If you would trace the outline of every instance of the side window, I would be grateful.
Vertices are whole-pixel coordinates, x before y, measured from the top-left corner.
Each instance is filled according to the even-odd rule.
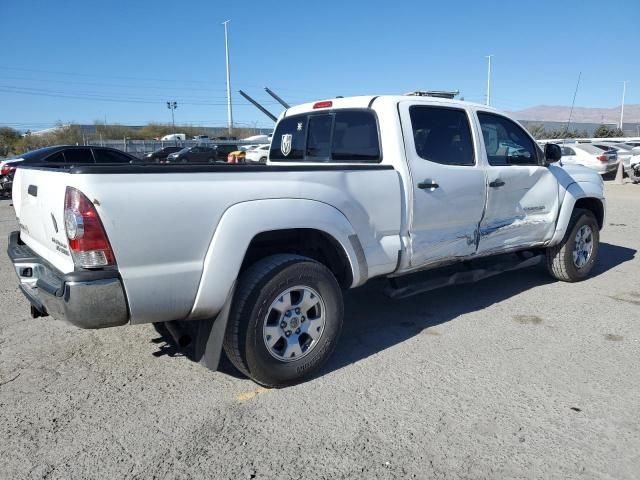
[[[124,154],[116,151],[111,150],[99,149],[94,149],[95,162],[100,163],[131,163],[131,158]]]
[[[64,156],[67,163],[77,164],[81,164],[94,163],[94,159],[89,148],[72,148],[64,151]]]
[[[285,118],[279,123],[273,136],[269,157],[273,160],[290,161],[298,161],[303,160],[305,151],[306,123],[306,116],[301,115]]]
[[[539,165],[538,160],[538,150],[535,144],[522,128],[512,121],[502,116],[484,112],[478,112],[478,117],[481,127],[488,158],[489,164],[493,166],[518,165]]]
[[[464,166],[473,166],[475,162],[474,151],[470,127],[467,114],[464,110],[451,108],[413,105],[410,109],[410,114],[416,151],[421,158],[433,162],[447,165]]]
[[[561,147],[562,156],[569,156],[576,155],[575,151],[572,149],[568,147]]]
[[[308,134],[306,150],[306,158],[312,161],[317,160],[329,160],[331,151],[331,134],[333,119],[333,115],[314,115],[309,117],[308,126]]]
[[[335,116],[332,147],[332,161],[381,161],[377,122],[374,114],[368,111],[336,111]]]
[[[48,162],[59,163],[65,163],[65,159],[63,154],[62,152],[58,152],[44,159],[44,161]]]

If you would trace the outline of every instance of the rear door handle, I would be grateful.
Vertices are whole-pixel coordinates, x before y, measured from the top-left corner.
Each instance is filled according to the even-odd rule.
[[[501,180],[497,179],[489,183],[489,186],[493,188],[498,188],[505,185],[505,182]]]
[[[419,189],[434,189],[439,188],[439,184],[438,184],[434,182],[422,182],[417,185]]]

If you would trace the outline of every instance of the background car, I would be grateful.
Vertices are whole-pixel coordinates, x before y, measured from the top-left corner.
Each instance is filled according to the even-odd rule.
[[[23,161],[22,159],[11,159],[0,162],[0,196],[11,196],[12,185],[13,179],[17,165]]]
[[[609,149],[614,149],[617,154],[618,161],[623,163],[624,167],[628,168],[630,164],[630,160],[633,154],[629,145],[623,143],[615,142],[598,142],[593,144],[598,148]]]
[[[184,148],[178,152],[168,155],[166,160],[170,163],[202,163],[227,162],[227,156],[230,152],[238,150],[237,145],[230,145],[225,144],[221,145],[200,145]]]
[[[155,151],[151,153],[146,154],[143,158],[145,161],[162,163],[166,160],[168,155],[179,151],[184,147],[176,146],[167,146]]]
[[[562,162],[569,164],[579,164],[592,169],[603,175],[613,172],[617,169],[618,164],[617,153],[612,149],[605,150],[597,147],[591,144],[572,144],[569,146],[561,146],[562,156]]]
[[[71,145],[58,145],[37,149],[16,157],[10,160],[22,160],[25,164],[46,163],[81,164],[108,163],[131,163],[140,162],[139,159],[129,154],[117,149],[105,147],[75,146]]]
[[[259,163],[263,164],[266,163],[268,156],[270,147],[269,143],[264,145],[261,145],[251,150],[247,150],[245,159],[246,163]]]

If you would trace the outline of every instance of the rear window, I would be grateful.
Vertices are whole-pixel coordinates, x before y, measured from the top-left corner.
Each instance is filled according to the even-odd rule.
[[[377,120],[375,114],[368,110],[340,110],[327,112],[298,115],[284,118],[278,125],[274,134],[269,155],[271,160],[280,161],[334,162],[379,162],[381,158]]]

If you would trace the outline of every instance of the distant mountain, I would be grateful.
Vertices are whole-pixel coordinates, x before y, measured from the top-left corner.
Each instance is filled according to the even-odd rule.
[[[570,110],[570,106],[553,106],[541,105],[522,110],[509,112],[518,120],[560,122],[566,122],[569,116]],[[606,123],[604,124],[618,123],[620,118],[620,106],[607,108],[575,107],[572,116],[572,123]],[[625,105],[624,114],[624,123],[640,123],[640,105],[636,104]]]

